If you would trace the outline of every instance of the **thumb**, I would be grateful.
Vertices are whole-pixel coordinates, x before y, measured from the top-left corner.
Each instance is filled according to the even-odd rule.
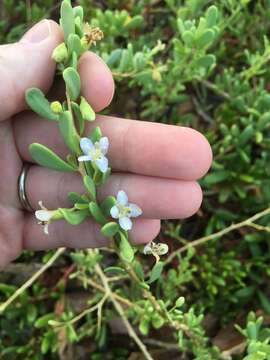
[[[25,97],[25,91],[30,87],[36,87],[40,88],[46,93],[51,86],[54,76],[55,64],[51,57],[52,51],[62,40],[62,33],[59,26],[53,21],[49,20],[43,20],[37,24],[27,32],[19,42],[9,45],[4,45],[0,46],[0,79],[1,83],[0,90],[0,102],[1,106],[0,121],[8,118],[26,108]]]

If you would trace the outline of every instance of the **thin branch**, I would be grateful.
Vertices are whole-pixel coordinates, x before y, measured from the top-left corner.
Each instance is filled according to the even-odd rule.
[[[146,339],[145,338],[144,343],[147,344],[158,347],[169,350],[175,350],[179,351],[179,345],[173,343],[169,343],[161,341],[154,339]]]
[[[129,321],[126,316],[122,307],[118,301],[117,301],[113,295],[112,291],[107,280],[106,276],[103,272],[100,266],[97,264],[95,267],[95,271],[99,276],[107,293],[111,300],[116,310],[119,314],[122,319],[122,320],[126,327],[130,337],[133,339],[140,349],[144,355],[147,360],[154,360],[150,353],[148,351],[146,347],[137,335]]]
[[[171,262],[173,258],[179,254],[184,252],[190,248],[193,247],[199,246],[209,241],[214,239],[219,238],[230,232],[245,226],[250,226],[254,227],[254,221],[255,221],[269,214],[270,214],[270,207],[266,209],[243,221],[232,225],[222,230],[210,235],[206,236],[203,237],[193,241],[182,247],[171,253],[164,263],[167,264]]]
[[[47,269],[51,267],[60,256],[65,252],[65,248],[59,248],[54,254],[48,261],[46,264],[45,264],[31,277],[19,288],[14,292],[12,296],[7,299],[7,301],[0,305],[0,314],[4,312],[9,305],[15,300],[26,290],[44,273]]]
[[[114,298],[125,305],[129,307],[132,307],[136,306],[135,304],[131,302],[127,299],[115,293],[113,293]],[[106,292],[105,288],[91,279],[86,279],[86,282],[96,289],[104,293],[106,293]],[[85,279],[81,279],[79,280],[85,281]]]

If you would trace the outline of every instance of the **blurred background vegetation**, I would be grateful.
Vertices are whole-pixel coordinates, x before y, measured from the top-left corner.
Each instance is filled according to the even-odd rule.
[[[269,208],[270,198],[270,72],[269,68],[270,52],[269,34],[270,26],[270,1],[244,0],[110,0],[106,1],[78,0],[74,4],[83,5],[91,26],[100,26],[106,38],[96,46],[96,51],[110,66],[116,82],[116,95],[112,104],[105,112],[119,116],[194,127],[206,135],[213,147],[214,161],[211,171],[201,182],[205,196],[202,208],[196,216],[185,221],[164,221],[159,240],[169,244],[170,252],[161,277],[151,287],[152,292],[167,304],[172,304],[182,295],[185,299],[183,321],[188,328],[187,333],[175,334],[164,324],[158,324],[151,314],[151,309],[135,286],[123,276],[112,281],[115,291],[135,303],[141,301],[145,311],[140,317],[133,308],[127,311],[129,318],[147,346],[154,359],[231,359],[261,360],[270,358],[269,332],[270,308],[269,226],[270,210],[265,210],[265,215],[241,224],[248,218]],[[95,256],[83,251],[76,252],[66,251],[37,282],[21,295],[0,317],[0,357],[4,359],[143,359],[109,304],[104,305],[98,326],[95,312],[87,314],[73,324],[70,320],[101,296],[98,290],[91,287],[85,279],[91,277],[91,265],[102,258],[105,263],[112,262],[112,254],[103,253]],[[60,2],[49,0],[1,0],[0,5],[0,44],[17,41],[27,29],[42,18],[58,19]],[[4,301],[52,256],[54,252],[42,253],[27,253],[0,273],[0,301]],[[47,321],[56,318],[67,325],[56,331]],[[144,270],[148,271],[149,259],[142,256],[141,261]],[[202,239],[199,243],[187,249],[185,245],[196,239]],[[241,225],[230,228],[232,223]],[[197,336],[189,337],[192,332]]]

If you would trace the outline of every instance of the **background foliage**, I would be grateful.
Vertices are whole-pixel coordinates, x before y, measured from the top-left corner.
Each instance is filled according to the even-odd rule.
[[[270,311],[269,262],[269,214],[231,229],[231,223],[238,223],[269,207],[270,199],[270,118],[269,69],[270,49],[269,36],[270,1],[234,0],[211,1],[207,0],[118,0],[100,1],[77,0],[77,4],[83,5],[92,26],[100,26],[106,38],[96,46],[96,52],[102,56],[113,72],[117,87],[116,95],[112,105],[105,112],[127,117],[193,127],[206,134],[213,148],[214,160],[212,170],[201,182],[205,195],[203,206],[197,215],[184,222],[168,221],[163,224],[160,240],[168,243],[173,254],[167,261],[161,277],[150,287],[156,297],[163,300],[167,308],[172,308],[179,297],[185,297],[185,304],[178,303],[173,313],[183,326],[176,333],[158,317],[149,301],[142,296],[142,290],[122,274],[113,277],[111,281],[114,292],[134,305],[125,307],[128,317],[147,346],[154,359],[163,359],[170,355],[172,359],[241,359],[251,360],[270,359],[270,331],[268,327]],[[66,251],[41,278],[0,316],[0,353],[2,359],[143,359],[135,345],[129,340],[123,325],[109,302],[102,302],[102,293],[88,281],[95,278],[93,267],[98,261],[114,265],[114,255],[106,252],[70,252]],[[58,19],[59,4],[51,0],[27,1],[3,0],[0,4],[0,43],[16,41],[28,27],[45,16]],[[12,264],[0,274],[0,298],[3,302],[37,269],[51,257],[53,253],[32,253],[26,252],[16,263]],[[98,312],[90,311],[74,321],[74,317],[94,304],[100,304]],[[188,242],[203,237],[202,245],[181,250]],[[141,257],[143,271],[149,269],[149,258]],[[210,236],[221,230],[224,236]]]

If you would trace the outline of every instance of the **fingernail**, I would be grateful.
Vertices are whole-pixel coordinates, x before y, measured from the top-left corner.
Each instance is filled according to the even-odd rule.
[[[39,43],[41,42],[50,36],[51,32],[51,28],[50,23],[48,20],[42,20],[29,30],[28,30],[26,34],[22,37],[21,42],[35,43]]]

